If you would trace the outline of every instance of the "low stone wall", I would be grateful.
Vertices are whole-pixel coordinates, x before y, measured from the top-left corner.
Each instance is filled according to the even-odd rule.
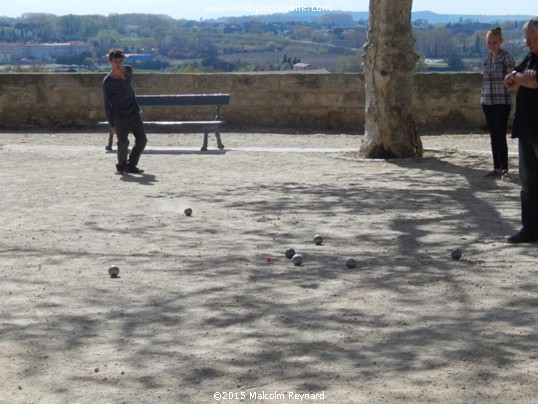
[[[259,129],[266,128],[273,130],[290,129],[317,131],[362,132],[364,128],[364,77],[357,74],[255,74],[144,74],[139,71],[134,74],[134,85],[138,94],[205,93],[231,93],[231,104],[222,108],[222,117],[230,127]],[[70,74],[16,73],[12,74],[0,74],[0,127],[12,129],[36,128],[89,127],[104,119],[101,85],[104,75],[79,73]],[[485,127],[480,102],[481,73],[452,74],[433,73],[429,74],[417,74],[415,105],[418,131],[443,130],[473,130]],[[205,119],[213,114],[213,110],[200,107],[147,107],[144,112],[144,118],[150,120]]]

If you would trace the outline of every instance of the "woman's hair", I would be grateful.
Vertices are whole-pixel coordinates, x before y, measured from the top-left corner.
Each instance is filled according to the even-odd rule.
[[[488,31],[486,37],[490,37],[488,36],[493,35],[497,36],[502,39],[502,29],[501,27],[497,27],[493,29]]]

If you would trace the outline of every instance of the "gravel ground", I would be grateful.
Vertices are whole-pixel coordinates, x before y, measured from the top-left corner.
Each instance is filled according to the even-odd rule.
[[[518,229],[520,212],[516,144],[510,139],[512,180],[507,182],[482,178],[491,167],[488,136],[443,134],[422,137],[426,151],[424,159],[364,160],[352,157],[362,138],[358,135],[306,135],[223,133],[226,149],[200,153],[201,135],[150,134],[147,153],[142,156],[143,175],[117,176],[114,172],[115,155],[104,151],[107,134],[91,132],[65,133],[0,133],[0,275],[3,289],[0,310],[0,403],[209,403],[213,402],[412,403],[533,402],[538,395],[537,245],[507,245],[504,238]],[[283,254],[291,246],[305,258],[302,266],[295,266]],[[106,271],[113,263],[120,268],[119,278],[110,278]],[[457,246],[464,252],[461,260],[453,260],[449,253]],[[352,256],[359,266],[348,270],[344,261]],[[321,246],[311,242],[316,233],[325,237]],[[183,213],[188,206],[194,211],[190,218]]]

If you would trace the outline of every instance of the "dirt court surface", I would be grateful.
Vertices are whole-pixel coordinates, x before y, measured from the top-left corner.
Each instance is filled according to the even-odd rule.
[[[105,133],[0,133],[0,275],[1,279],[0,330],[0,403],[232,403],[236,402],[381,403],[534,403],[538,394],[538,244],[511,246],[504,239],[518,229],[520,212],[516,143],[510,139],[512,182],[482,178],[491,167],[488,135],[448,135],[422,136],[426,152],[423,159],[383,161],[354,158],[361,136],[223,133],[224,151],[199,152],[201,135],[149,134],[148,150],[139,163],[145,174],[120,176],[114,174],[115,154],[104,153]],[[303,266],[295,266],[283,254],[289,246],[304,256]],[[106,272],[111,264],[119,265],[120,276],[113,280]],[[455,246],[464,250],[459,262],[449,256]],[[358,268],[346,269],[345,259],[356,258]],[[318,233],[324,236],[323,245],[315,245],[311,239]],[[186,207],[194,209],[191,218],[183,214]]]

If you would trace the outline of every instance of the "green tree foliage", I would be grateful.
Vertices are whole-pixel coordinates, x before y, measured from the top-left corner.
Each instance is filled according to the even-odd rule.
[[[352,54],[354,55],[344,56],[338,58],[337,63],[337,73],[358,73],[362,72],[362,62],[363,64],[362,56],[358,54]]]
[[[91,59],[93,61],[92,55],[91,52],[82,52],[82,53],[75,55],[70,55],[60,56],[56,59],[57,63],[61,64],[70,65],[85,65],[89,64],[87,59]]]
[[[226,62],[221,60],[216,57],[210,57],[208,58],[204,58],[201,63],[201,66],[207,69],[208,68],[211,70],[223,72],[229,72],[234,71],[236,66],[234,64]]]
[[[147,61],[138,61],[134,63],[134,65],[137,69],[154,70],[164,70],[170,68],[170,66],[169,62],[162,61],[158,60],[151,60]]]
[[[464,64],[461,56],[457,52],[453,52],[450,56],[447,61],[449,70],[454,71],[458,71],[463,70],[464,66]]]
[[[95,53],[98,57],[105,56],[110,49],[120,47],[118,48],[123,48],[124,41],[122,39],[122,35],[117,31],[113,29],[105,29],[98,32],[98,33],[90,42]]]

